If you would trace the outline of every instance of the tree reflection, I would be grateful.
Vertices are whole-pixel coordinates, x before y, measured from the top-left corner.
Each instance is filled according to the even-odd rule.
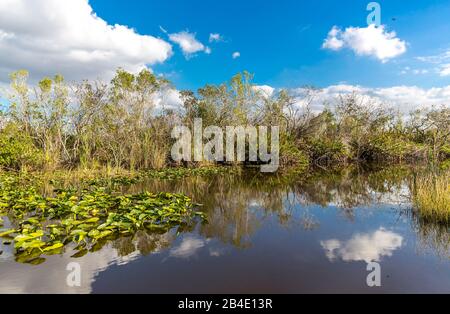
[[[410,191],[408,183],[415,170],[408,167],[397,167],[378,169],[363,169],[356,166],[343,169],[311,172],[307,175],[290,174],[264,175],[257,172],[247,171],[237,175],[230,175],[205,178],[186,178],[174,181],[166,181],[150,180],[131,187],[125,192],[154,191],[167,191],[187,194],[196,202],[202,205],[201,209],[207,213],[208,222],[198,226],[193,225],[180,227],[178,232],[190,232],[197,228],[200,234],[207,239],[214,238],[239,248],[248,248],[251,244],[251,238],[266,220],[275,218],[279,225],[286,227],[299,227],[306,231],[311,231],[320,227],[320,222],[314,215],[313,207],[334,208],[348,221],[353,222],[357,214],[354,210],[384,204],[397,206],[410,204]],[[114,245],[124,255],[138,249],[142,254],[149,254],[171,246],[176,237],[173,233],[158,235],[141,232],[132,239],[118,239]],[[441,250],[448,252],[450,243],[448,229],[438,233],[435,227],[423,223],[417,225],[418,234],[424,239],[440,245]]]

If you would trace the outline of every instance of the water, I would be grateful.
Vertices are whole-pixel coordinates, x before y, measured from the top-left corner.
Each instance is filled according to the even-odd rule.
[[[111,242],[99,251],[90,253],[80,258],[71,258],[74,252],[69,249],[64,255],[47,257],[46,263],[35,266],[16,263],[10,247],[2,246],[3,253],[0,257],[0,292],[7,293],[190,293],[341,293],[450,292],[450,232],[448,228],[419,222],[412,213],[409,197],[411,174],[408,169],[391,168],[382,170],[368,171],[349,169],[334,173],[316,173],[310,177],[295,175],[281,177],[263,176],[253,173],[234,176],[184,179],[172,182],[150,181],[129,188],[123,192],[152,191],[172,191],[185,193],[202,205],[210,220],[207,224],[198,224],[189,230],[174,230],[165,234],[138,233],[134,238],[122,238]],[[367,286],[366,279],[369,273],[366,268],[369,261],[378,261],[381,267],[381,287],[371,288]],[[67,266],[71,261],[81,265],[81,287],[68,287],[66,280],[69,273]]]

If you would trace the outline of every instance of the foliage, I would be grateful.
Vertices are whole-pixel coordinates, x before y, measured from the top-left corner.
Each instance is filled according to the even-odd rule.
[[[166,106],[165,95],[173,89],[169,82],[145,69],[136,74],[119,69],[110,83],[84,81],[73,87],[73,94],[61,75],[41,80],[35,87],[27,85],[28,74],[25,70],[11,74],[11,85],[13,92],[8,109],[3,112],[1,121],[7,121],[0,134],[0,167],[19,169],[25,168],[56,169],[100,169],[105,167],[120,168],[132,171],[144,171],[162,169],[174,165],[170,153],[173,142],[171,135],[174,126],[182,124],[192,128],[195,119],[203,118],[203,127],[214,125],[222,128],[243,125],[280,127],[281,168],[292,167],[306,169],[308,165],[331,166],[353,162],[364,163],[374,162],[389,163],[428,161],[435,164],[450,157],[450,109],[444,106],[413,112],[408,120],[387,106],[354,93],[339,96],[332,107],[316,113],[311,108],[316,99],[317,89],[306,87],[301,89],[302,93],[294,98],[286,91],[273,92],[270,96],[252,82],[254,76],[247,72],[239,73],[223,84],[205,86],[196,91],[181,91],[180,96],[182,104],[176,108]],[[197,162],[188,166],[200,166]]]
[[[41,255],[47,255],[59,253],[68,245],[74,243],[79,251],[96,250],[108,239],[120,236],[130,236],[143,229],[150,231],[166,231],[177,226],[188,224],[196,217],[205,218],[203,213],[195,211],[196,205],[187,197],[183,195],[167,193],[161,193],[155,194],[147,192],[129,195],[115,195],[112,191],[98,185],[78,191],[74,189],[57,189],[52,197],[45,197],[38,193],[32,179],[7,174],[3,174],[0,183],[0,208],[2,215],[7,214],[13,223],[13,229],[0,231],[0,237],[13,240],[17,261],[30,263],[41,260]]]
[[[19,131],[17,127],[13,124],[7,124],[0,132],[0,167],[13,170],[17,170],[31,168],[38,168],[42,165],[43,155],[41,151],[35,147],[31,137],[25,133]]]
[[[445,171],[445,172],[438,174],[433,173],[429,175],[416,177],[413,184],[413,198],[414,204],[420,218],[427,221],[434,221],[446,223],[450,223],[450,171]]]
[[[116,185],[125,186],[135,184],[143,181],[146,179],[172,180],[181,179],[187,177],[206,177],[221,174],[229,174],[235,172],[235,169],[231,167],[224,167],[217,166],[213,167],[187,168],[177,167],[179,168],[168,168],[161,170],[152,170],[139,172],[133,175],[117,176],[106,178],[99,178],[83,180],[88,186],[107,186]]]
[[[325,138],[314,138],[309,141],[306,145],[307,149],[310,154],[310,158],[315,161],[316,164],[320,165],[341,164],[346,163],[350,156],[348,151],[344,144],[338,140],[331,139]]]
[[[381,161],[385,160],[390,161],[418,160],[426,158],[427,152],[425,146],[421,144],[412,142],[398,134],[392,133],[384,133],[382,134],[377,134],[374,136],[370,136],[367,141],[363,146],[362,151],[362,155],[366,160],[377,161]]]
[[[290,168],[290,169],[294,168],[297,170],[306,170],[309,166],[309,158],[307,154],[298,147],[292,139],[286,137],[282,137],[281,141],[280,150],[280,160],[281,164]]]

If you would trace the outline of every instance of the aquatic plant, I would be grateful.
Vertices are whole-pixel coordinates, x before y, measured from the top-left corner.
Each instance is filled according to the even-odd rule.
[[[99,178],[82,180],[86,184],[90,186],[110,186],[112,185],[127,186],[139,183],[146,179],[169,180],[174,180],[189,177],[207,177],[220,174],[230,174],[238,171],[235,167],[213,166],[211,167],[189,168],[176,167],[178,168],[168,168],[160,170],[154,170],[143,172],[138,172],[133,174]]]
[[[60,254],[66,245],[75,244],[79,254],[89,250],[96,250],[103,245],[106,240],[120,236],[131,236],[140,230],[166,232],[174,227],[189,224],[199,219],[206,219],[204,214],[195,209],[199,206],[194,204],[190,198],[179,194],[146,192],[130,195],[116,195],[110,190],[98,186],[78,191],[74,189],[56,189],[53,197],[45,197],[38,193],[35,186],[31,184],[23,184],[23,178],[3,174],[0,181],[0,216],[8,216],[12,223],[12,229],[0,231],[0,237],[5,239],[9,243],[13,242],[17,262],[36,263],[43,262],[41,255]]]

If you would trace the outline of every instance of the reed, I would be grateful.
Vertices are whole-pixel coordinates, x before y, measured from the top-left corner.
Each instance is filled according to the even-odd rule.
[[[426,220],[448,223],[450,220],[450,170],[439,174],[432,174],[421,176],[415,179],[413,190],[413,200],[414,206],[420,217]]]

